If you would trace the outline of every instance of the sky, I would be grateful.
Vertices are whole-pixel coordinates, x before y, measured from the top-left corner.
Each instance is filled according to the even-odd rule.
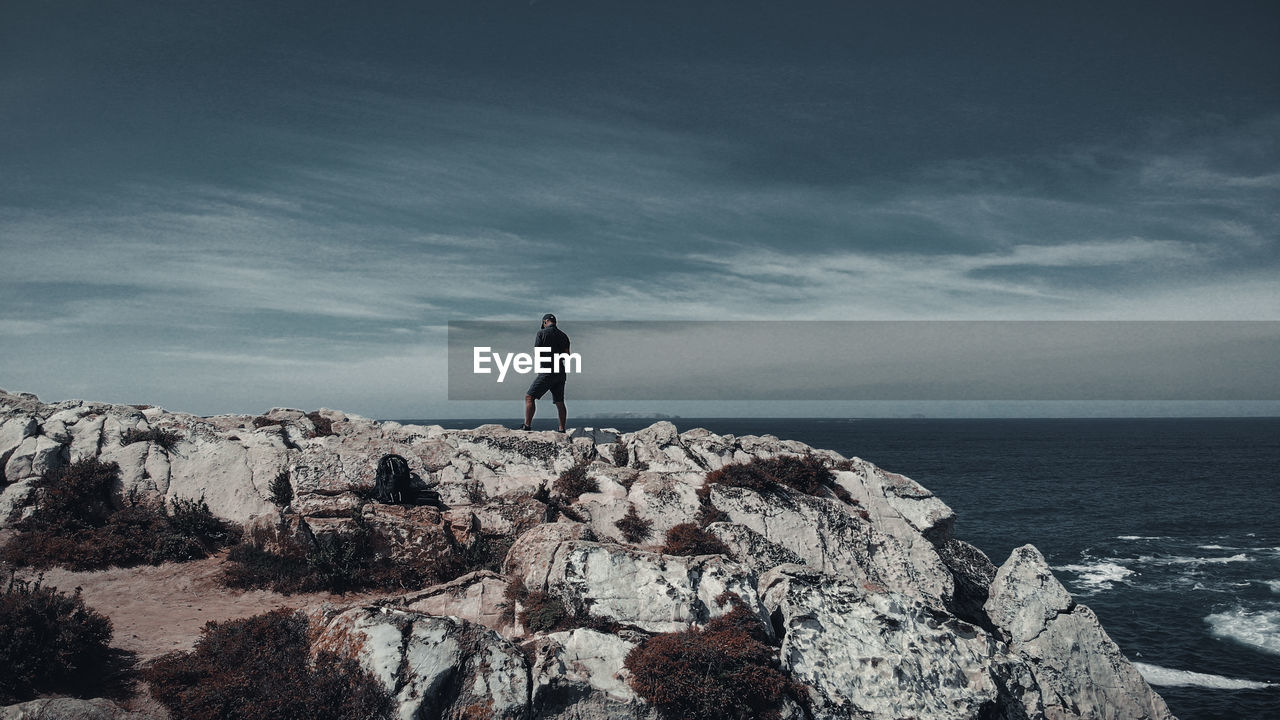
[[[1280,320],[1280,6],[1273,2],[646,2],[530,0],[445,2],[78,2],[5,0],[0,15],[0,387],[53,401],[72,398],[153,404],[198,414],[331,407],[380,418],[516,416],[520,405],[447,400],[447,322],[537,319],[553,311],[568,332],[575,321],[754,320]],[[882,414],[931,411],[923,406],[736,402],[661,402],[640,408],[691,415]],[[1201,409],[1148,405],[1135,409],[940,405],[939,414],[1201,413]],[[1280,405],[1213,404],[1210,414],[1279,414]],[[583,412],[635,407],[582,403]]]

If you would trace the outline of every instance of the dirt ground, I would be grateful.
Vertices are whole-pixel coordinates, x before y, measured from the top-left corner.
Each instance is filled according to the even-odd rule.
[[[286,595],[263,590],[241,591],[224,588],[217,583],[226,551],[219,555],[195,562],[78,572],[55,568],[40,573],[27,570],[16,573],[20,579],[32,579],[42,573],[44,584],[69,593],[80,586],[84,601],[92,609],[110,618],[114,632],[112,645],[138,654],[140,664],[167,652],[192,649],[205,623],[247,617],[282,607],[290,607],[306,611],[322,609],[326,604],[345,606],[385,597],[386,593],[336,595],[324,593]],[[140,685],[141,695],[124,704],[130,709],[163,718],[164,710],[147,696],[144,687]]]

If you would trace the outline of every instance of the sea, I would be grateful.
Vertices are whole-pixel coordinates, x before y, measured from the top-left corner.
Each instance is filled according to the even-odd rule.
[[[769,434],[863,459],[916,480],[949,505],[958,515],[954,535],[979,547],[999,566],[1014,548],[1029,543],[1038,547],[1077,602],[1091,606],[1112,638],[1182,720],[1280,718],[1280,418],[1032,419],[679,418],[671,420],[682,432],[699,426],[720,434]],[[569,423],[634,431],[654,421],[621,417]],[[499,420],[412,421],[461,428],[492,422],[514,425],[510,418]]]

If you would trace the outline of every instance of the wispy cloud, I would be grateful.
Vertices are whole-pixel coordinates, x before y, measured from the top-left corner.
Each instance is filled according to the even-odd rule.
[[[588,108],[536,98],[522,105],[465,88],[421,96],[342,86],[301,89],[290,96],[314,123],[220,120],[213,124],[229,137],[249,137],[263,151],[244,169],[219,180],[158,173],[51,197],[0,208],[0,340],[6,365],[21,366],[23,378],[41,378],[40,357],[64,356],[59,373],[127,373],[140,355],[149,372],[180,389],[186,366],[224,383],[253,376],[243,392],[334,393],[337,385],[395,400],[362,372],[425,391],[443,345],[433,330],[451,319],[535,317],[550,308],[566,319],[938,318],[1280,319],[1277,195],[1280,165],[1264,139],[1275,118],[1137,144],[1065,144],[1030,153],[979,147],[962,159],[910,162],[880,172],[838,173],[822,184],[762,170],[785,146],[761,148],[751,142],[768,133],[769,118],[744,119],[737,132],[665,118],[664,109],[696,114],[697,105],[639,108],[632,97],[606,97]],[[782,114],[797,122],[814,123],[831,109],[799,102]],[[820,140],[789,134],[806,152],[823,153]],[[70,358],[85,344],[99,349],[75,363]]]

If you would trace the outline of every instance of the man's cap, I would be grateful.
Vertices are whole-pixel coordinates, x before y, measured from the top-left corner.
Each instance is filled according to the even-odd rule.
[[[554,324],[556,321],[556,317],[552,313],[547,313],[542,317],[542,321],[551,320]]]

